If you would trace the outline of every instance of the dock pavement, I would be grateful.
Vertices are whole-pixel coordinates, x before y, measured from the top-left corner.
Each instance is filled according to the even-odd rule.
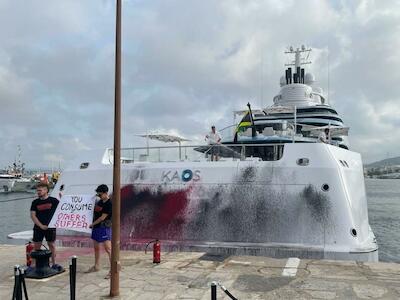
[[[164,300],[179,299],[193,299],[210,300],[210,283],[216,281],[225,286],[235,298],[248,300],[257,299],[400,299],[400,264],[345,261],[311,260],[293,258],[287,259],[275,259],[266,257],[244,256],[218,256],[197,252],[179,252],[161,253],[161,264],[152,264],[152,254],[136,251],[121,251],[120,297],[114,299]],[[108,272],[106,256],[102,255],[103,270],[93,273],[84,273],[93,263],[93,254],[91,248],[58,248],[58,262],[68,269],[69,259],[73,254],[77,256],[77,299],[108,299],[109,280],[103,279]],[[25,261],[25,246],[0,245],[0,299],[11,299],[14,285],[13,266],[17,264],[23,265]],[[67,272],[45,280],[26,279],[29,300],[50,299],[69,299],[69,276]],[[231,299],[219,288],[217,299]]]

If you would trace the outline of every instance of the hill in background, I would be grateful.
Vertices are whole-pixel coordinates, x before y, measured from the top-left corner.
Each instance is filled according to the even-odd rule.
[[[395,157],[382,160],[365,165],[366,168],[377,168],[381,167],[390,166],[400,165],[400,155],[399,157]]]

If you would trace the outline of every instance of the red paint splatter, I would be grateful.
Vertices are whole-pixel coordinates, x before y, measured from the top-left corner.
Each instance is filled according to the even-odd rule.
[[[140,190],[136,190],[132,184],[121,188],[121,242],[123,243],[130,239],[169,239],[178,240],[182,237],[184,225],[186,221],[185,216],[185,212],[188,202],[188,196],[189,189],[175,191],[165,192],[161,190],[155,191],[148,189]]]

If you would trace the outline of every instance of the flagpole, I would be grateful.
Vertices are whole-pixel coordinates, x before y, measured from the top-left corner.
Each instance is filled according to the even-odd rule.
[[[115,97],[114,120],[114,152],[113,177],[112,220],[112,238],[111,261],[111,270],[110,295],[112,297],[120,296],[119,285],[120,259],[120,187],[120,167],[121,161],[120,157],[121,145],[121,22],[122,0],[116,0],[116,31],[115,66]]]

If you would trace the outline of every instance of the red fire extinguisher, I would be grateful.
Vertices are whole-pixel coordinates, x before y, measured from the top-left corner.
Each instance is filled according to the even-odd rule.
[[[153,244],[153,263],[157,263],[157,264],[161,262],[161,245],[159,240],[157,239],[152,241],[151,241],[147,243],[145,250],[145,253],[147,253],[147,248],[152,242]]]
[[[32,260],[31,253],[34,249],[34,246],[32,242],[30,240],[26,245],[26,265],[29,266],[32,264]]]

